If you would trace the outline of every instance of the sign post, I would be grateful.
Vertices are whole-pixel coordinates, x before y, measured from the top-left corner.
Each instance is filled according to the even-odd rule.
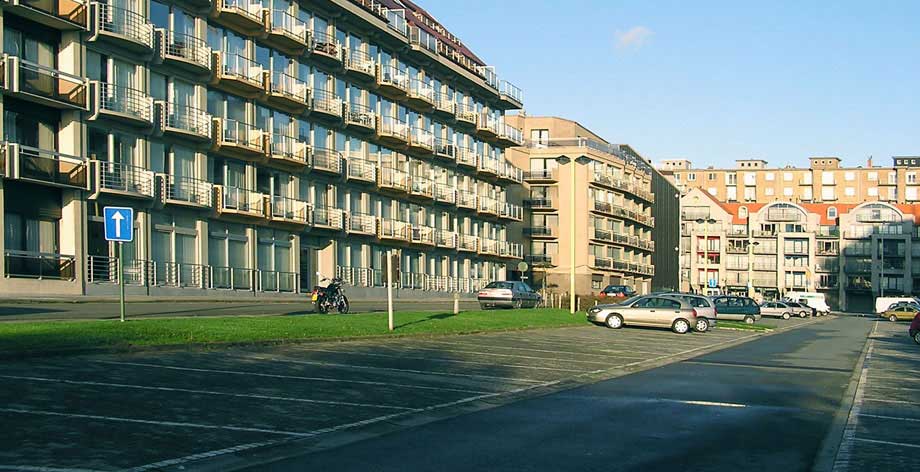
[[[118,242],[117,274],[120,296],[120,321],[124,322],[126,317],[125,300],[124,257],[123,243],[133,241],[134,217],[134,212],[133,208],[121,207],[104,207],[103,209],[105,236],[106,241]]]
[[[388,317],[388,328],[390,332],[394,330],[393,302],[392,285],[392,271],[393,267],[392,260],[393,255],[392,251],[388,251],[386,259],[386,273],[387,295]]]

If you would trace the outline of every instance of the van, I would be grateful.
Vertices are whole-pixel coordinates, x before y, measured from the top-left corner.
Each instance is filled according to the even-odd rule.
[[[784,296],[787,299],[800,303],[804,303],[810,307],[815,309],[818,315],[828,315],[831,311],[826,302],[825,296],[823,293],[813,292],[786,292]]]
[[[876,297],[875,308],[876,313],[882,313],[886,311],[894,304],[898,302],[909,302],[918,303],[918,298],[914,297]]]

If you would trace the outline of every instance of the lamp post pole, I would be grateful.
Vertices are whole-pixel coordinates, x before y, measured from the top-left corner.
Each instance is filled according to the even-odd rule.
[[[715,223],[717,221],[711,217],[706,219],[700,218],[695,221],[704,226],[704,268],[705,280],[700,282],[704,289],[700,291],[705,293],[705,289],[709,284],[709,275],[708,271],[709,259],[708,239],[709,233],[709,224]]]
[[[753,241],[752,242],[749,236],[748,253],[748,275],[747,273],[748,281],[748,297],[752,299],[754,295],[753,278],[752,280],[753,254],[753,248],[759,244],[759,242]]]
[[[570,283],[570,314],[576,314],[576,300],[575,296],[576,284],[576,270],[575,266],[576,250],[575,246],[576,230],[575,218],[576,206],[576,193],[577,177],[576,175],[577,167],[573,158],[570,163],[570,171],[571,175],[570,184],[571,188],[570,195],[570,206],[569,210],[570,214]]]

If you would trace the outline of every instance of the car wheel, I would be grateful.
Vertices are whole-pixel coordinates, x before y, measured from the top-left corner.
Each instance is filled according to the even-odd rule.
[[[916,333],[915,334],[913,338],[914,340],[917,344],[920,344],[920,332],[918,332]]]
[[[695,329],[698,332],[706,332],[709,330],[710,326],[708,319],[704,318],[697,318],[696,322]]]
[[[745,316],[743,321],[747,324],[754,324],[755,322],[755,321],[754,317],[750,316]]]
[[[808,316],[806,312],[803,311],[799,313],[800,318],[807,318]]]
[[[684,319],[676,319],[672,325],[672,331],[678,334],[683,334],[687,333],[690,329],[690,325],[688,321]]]
[[[514,309],[518,309],[522,308],[523,304],[523,301],[519,299],[514,301],[513,301],[512,305]]]
[[[615,329],[620,329],[623,325],[623,319],[620,315],[616,314],[612,314],[607,317],[605,323],[608,328]]]
[[[888,320],[892,322],[896,322],[897,321],[897,317],[894,315],[892,315],[888,317]]]
[[[489,307],[488,306],[484,304],[480,304],[480,309],[484,311],[489,309]]]
[[[791,314],[789,313],[783,313],[782,316],[783,319],[786,320],[790,319],[791,318]]]

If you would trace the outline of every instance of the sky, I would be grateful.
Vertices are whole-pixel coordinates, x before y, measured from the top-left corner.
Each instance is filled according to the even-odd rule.
[[[920,15],[920,1],[773,1],[755,2],[600,0],[421,0],[417,1],[504,78],[524,89],[525,111],[530,115],[553,115],[575,120],[611,142],[630,144],[649,160],[689,158],[696,167],[733,165],[735,159],[765,159],[773,166],[807,166],[808,156],[838,156],[849,166],[865,165],[871,155],[876,165],[890,165],[893,155],[920,155],[920,31],[915,24]]]

